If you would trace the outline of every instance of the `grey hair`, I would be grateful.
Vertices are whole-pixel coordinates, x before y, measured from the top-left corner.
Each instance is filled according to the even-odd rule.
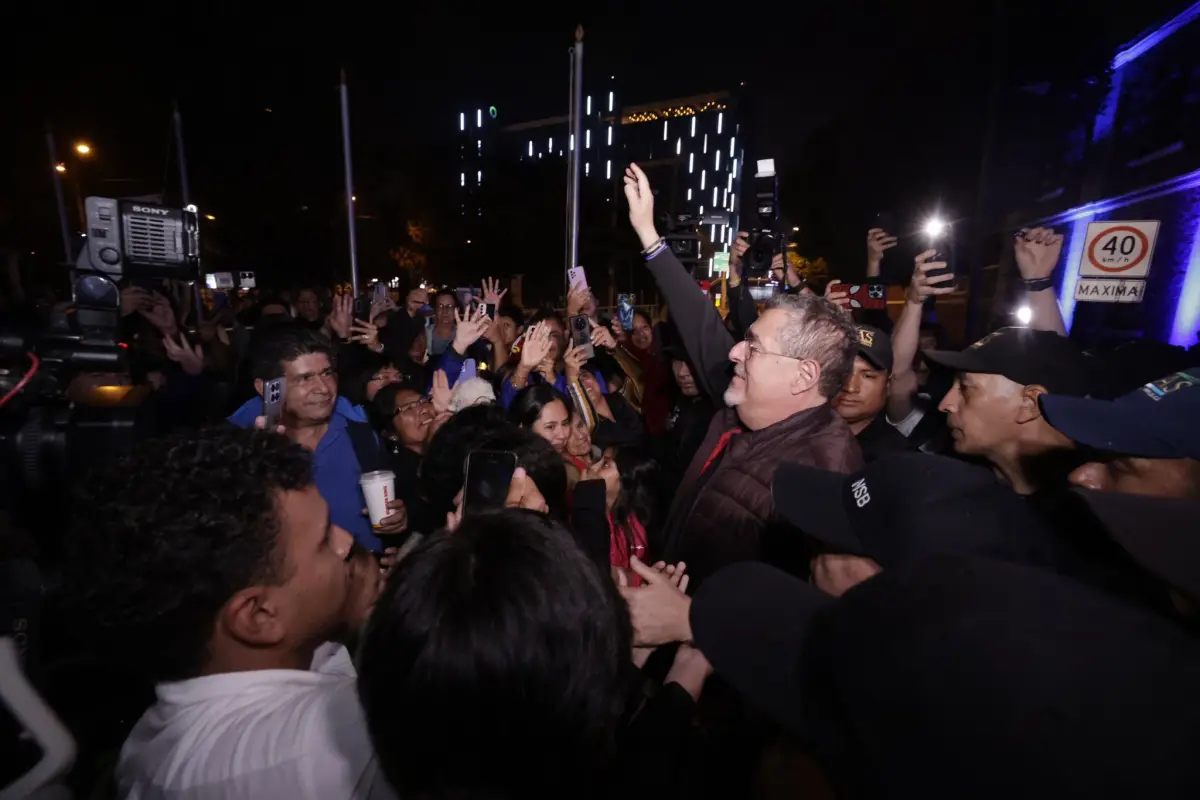
[[[836,304],[818,296],[806,294],[776,294],[766,303],[766,309],[780,309],[790,316],[780,333],[781,354],[801,360],[815,360],[820,366],[822,372],[817,389],[822,397],[831,398],[841,391],[852,370],[857,351],[857,335],[855,325],[850,315]]]

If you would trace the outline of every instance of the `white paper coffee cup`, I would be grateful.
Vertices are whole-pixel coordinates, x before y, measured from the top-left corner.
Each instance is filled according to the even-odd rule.
[[[378,528],[382,519],[392,513],[388,506],[389,502],[395,499],[395,474],[391,471],[375,471],[363,474],[360,478],[360,483],[367,505],[370,522],[373,528]]]

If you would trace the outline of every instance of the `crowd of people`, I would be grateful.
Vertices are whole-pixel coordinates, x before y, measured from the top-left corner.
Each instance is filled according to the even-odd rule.
[[[760,307],[741,274],[746,236],[733,244],[724,317],[678,261],[655,224],[654,197],[644,172],[630,164],[624,182],[630,222],[669,315],[606,315],[584,285],[569,292],[565,317],[550,308],[529,315],[490,277],[477,298],[416,289],[356,316],[354,297],[310,290],[237,299],[201,325],[194,342],[180,332],[178,302],[134,286],[123,291],[124,335],[138,366],[132,375],[84,375],[78,380],[147,382],[155,386],[156,435],[78,483],[56,606],[68,640],[141,703],[97,698],[63,714],[85,748],[120,735],[87,765],[121,798],[441,798],[610,797],[638,791],[662,797],[1200,797],[1200,538],[1200,353],[1141,340],[1086,353],[1067,337],[1052,288],[1063,240],[1050,229],[1021,230],[1012,249],[1033,318],[955,351],[928,313],[954,286],[931,250],[917,257],[900,312],[852,310],[842,283],[812,288],[779,258],[772,268],[781,289]],[[512,453],[517,465],[504,498],[487,509],[463,508],[464,466],[472,452]],[[368,516],[360,476],[390,470],[396,491],[377,525]],[[877,229],[867,233],[867,274],[874,277],[896,237]],[[264,417],[263,387],[285,379],[279,420]]]

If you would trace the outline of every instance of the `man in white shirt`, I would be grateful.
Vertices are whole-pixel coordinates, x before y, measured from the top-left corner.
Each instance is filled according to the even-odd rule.
[[[194,432],[144,445],[86,485],[83,501],[89,518],[78,527],[88,612],[107,638],[122,643],[156,682],[157,701],[137,723],[122,748],[116,774],[120,797],[137,799],[274,798],[394,798],[378,767],[357,696],[355,670],[343,644],[365,619],[378,594],[380,569],[348,532],[331,524],[327,505],[313,484],[310,453],[279,434],[229,428]]]

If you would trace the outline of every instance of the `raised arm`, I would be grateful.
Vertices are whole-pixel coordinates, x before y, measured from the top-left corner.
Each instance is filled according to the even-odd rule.
[[[653,197],[647,175],[635,164],[630,164],[625,173],[625,193],[629,203],[631,223],[642,245],[647,264],[667,304],[687,355],[697,369],[697,377],[712,400],[719,405],[723,403],[723,394],[729,383],[730,363],[728,355],[734,343],[718,311],[671,252],[669,247],[658,233],[654,223]]]

